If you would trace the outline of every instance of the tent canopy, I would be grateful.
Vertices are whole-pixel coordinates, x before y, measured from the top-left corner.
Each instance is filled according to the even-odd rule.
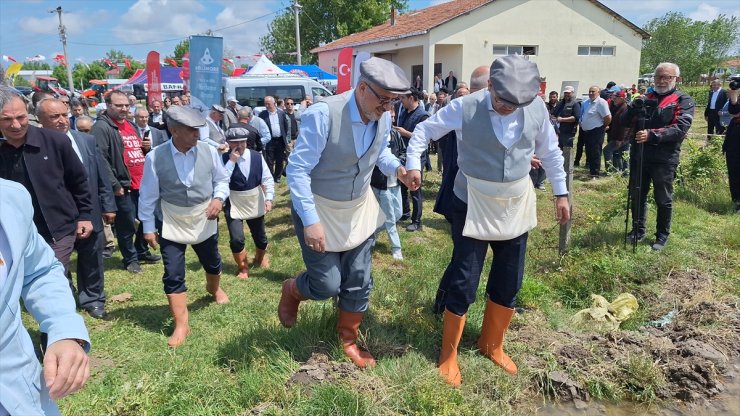
[[[183,81],[180,75],[182,71],[182,68],[176,67],[161,67],[160,82],[163,91],[179,90],[183,90]],[[146,85],[148,80],[146,71],[143,69],[137,69],[131,77],[127,80],[125,84]]]
[[[286,75],[290,73],[281,69],[270,61],[265,55],[262,55],[255,65],[248,71],[243,75],[273,75],[282,74]]]
[[[325,71],[316,65],[279,65],[279,69],[280,68],[290,73],[297,73],[311,78],[315,78],[319,80],[335,80],[338,78],[336,76]]]

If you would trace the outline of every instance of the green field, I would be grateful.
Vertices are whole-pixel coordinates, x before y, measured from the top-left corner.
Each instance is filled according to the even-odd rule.
[[[592,399],[670,406],[676,403],[679,387],[671,380],[682,361],[671,352],[679,346],[654,347],[641,326],[675,308],[680,314],[669,330],[679,334],[679,324],[693,328],[697,338],[712,344],[730,359],[737,360],[737,307],[740,260],[740,215],[733,215],[722,158],[716,145],[700,150],[704,139],[697,137],[686,142],[683,164],[703,171],[695,179],[682,179],[681,199],[674,201],[673,232],[666,250],[656,254],[645,241],[635,251],[623,248],[625,181],[620,175],[591,182],[583,169],[575,171],[572,246],[565,256],[558,255],[558,229],[549,192],[538,191],[539,225],[530,235],[525,281],[518,302],[525,312],[514,317],[506,348],[521,370],[516,378],[508,376],[474,349],[482,318],[489,257],[475,304],[470,309],[461,345],[462,388],[453,390],[437,378],[436,363],[441,335],[441,320],[430,310],[438,281],[452,253],[447,222],[431,211],[441,175],[430,172],[424,182],[425,204],[422,232],[401,232],[405,263],[393,262],[386,234],[382,232],[373,255],[374,286],[369,311],[362,326],[361,343],[379,359],[376,369],[356,371],[344,357],[334,330],[336,315],[332,301],[302,303],[296,327],[285,330],[275,315],[282,281],[302,271],[300,250],[290,222],[287,184],[278,185],[275,210],[267,216],[271,269],[251,271],[248,281],[237,280],[225,225],[221,221],[220,248],[225,263],[222,284],[231,301],[227,306],[215,305],[205,290],[205,277],[192,251],[188,251],[187,278],[192,333],[184,345],[174,351],[166,346],[173,327],[161,283],[162,265],[144,265],[142,274],[132,275],[121,269],[119,252],[106,262],[106,291],[109,297],[129,293],[129,301],[107,303],[112,320],[105,322],[85,317],[92,340],[92,376],[83,390],[58,402],[65,415],[391,415],[533,414],[550,399],[569,400],[568,394],[550,377],[556,370],[567,374],[577,386],[578,395]],[[590,306],[590,294],[600,294],[611,300],[622,291],[636,295],[641,309],[614,333],[574,328],[569,318],[578,310]],[[653,205],[648,212],[649,234],[655,225]],[[23,318],[35,337],[37,327],[27,315]],[[694,132],[705,130],[698,119]],[[313,367],[299,369],[310,359]],[[721,365],[713,369],[719,378]]]

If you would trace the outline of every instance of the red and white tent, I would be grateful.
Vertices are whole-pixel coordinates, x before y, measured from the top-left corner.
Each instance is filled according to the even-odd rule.
[[[286,75],[291,76],[288,72],[281,69],[276,65],[271,62],[265,55],[262,55],[255,65],[248,71],[243,76],[262,75]]]

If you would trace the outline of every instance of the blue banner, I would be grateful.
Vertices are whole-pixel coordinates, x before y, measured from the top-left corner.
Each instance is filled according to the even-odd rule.
[[[205,113],[214,104],[220,104],[220,97],[222,78],[222,72],[221,67],[223,56],[223,38],[219,37],[203,36],[191,36],[189,44],[191,104],[192,108],[202,105],[206,107],[199,109]]]

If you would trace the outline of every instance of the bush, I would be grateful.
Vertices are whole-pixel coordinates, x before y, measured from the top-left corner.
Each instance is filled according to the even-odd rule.
[[[681,85],[678,89],[692,97],[696,103],[697,107],[706,107],[708,100],[709,85],[691,86]]]
[[[686,140],[682,149],[686,154],[678,168],[675,193],[675,197],[693,203],[710,212],[723,213],[730,209],[731,204],[728,195],[728,185],[726,177],[726,170],[724,157],[721,150],[722,144],[721,140],[714,140],[702,147],[698,141]]]

